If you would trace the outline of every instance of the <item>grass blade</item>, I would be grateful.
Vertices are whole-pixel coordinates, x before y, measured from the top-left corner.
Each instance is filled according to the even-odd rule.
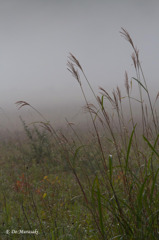
[[[157,152],[150,142],[149,141],[144,135],[143,137],[144,139],[152,150],[157,156],[159,159],[159,153],[157,153]]]
[[[154,177],[153,182],[151,187],[150,200],[150,206],[152,204],[153,196],[155,185],[157,180],[157,176],[159,171],[159,169],[158,169]]]
[[[143,87],[141,88],[145,88],[144,89],[148,94],[148,91],[141,82],[137,79],[133,77],[134,80],[138,82],[138,84],[139,84]]]
[[[126,174],[127,170],[129,157],[129,156],[132,143],[133,136],[135,131],[136,125],[135,125],[131,134],[129,141],[127,152],[126,159],[125,172]]]
[[[111,183],[112,181],[112,172],[113,166],[112,159],[112,155],[109,155],[109,167],[110,179]]]
[[[146,183],[149,177],[150,176],[146,176],[144,181],[141,186],[137,197],[138,206],[138,210],[141,210],[142,206],[142,202],[144,190]]]

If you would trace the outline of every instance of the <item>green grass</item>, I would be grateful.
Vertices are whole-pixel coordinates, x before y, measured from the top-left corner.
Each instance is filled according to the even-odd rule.
[[[16,102],[21,107],[29,106],[39,114],[41,121],[28,125],[21,119],[26,136],[24,140],[5,140],[0,143],[1,154],[0,161],[1,166],[0,175],[0,226],[1,239],[20,239],[85,240],[108,240],[132,240],[159,239],[159,176],[158,172],[159,150],[159,125],[157,107],[157,97],[155,103],[152,102],[140,62],[138,52],[128,32],[122,28],[122,34],[131,45],[133,49],[132,58],[136,75],[132,77],[139,89],[139,97],[135,99],[136,104],[140,104],[140,120],[136,120],[134,109],[134,101],[132,85],[126,72],[125,77],[126,99],[118,87],[110,95],[105,89],[100,88],[101,95],[97,96],[93,90],[78,60],[71,54],[68,61],[68,68],[80,87],[86,104],[86,108],[90,117],[90,125],[88,131],[82,134],[78,132],[74,125],[68,123],[70,132],[68,134],[57,131],[36,108],[24,101]],[[82,77],[88,84],[96,102],[94,104],[90,104],[83,88]],[[38,230],[38,235],[26,233],[20,235],[12,230],[17,231],[21,230],[30,231]],[[129,107],[124,112],[124,104],[126,100]],[[113,112],[107,112],[108,103]],[[146,106],[143,96],[149,100]],[[9,235],[5,234],[7,230],[11,231]]]

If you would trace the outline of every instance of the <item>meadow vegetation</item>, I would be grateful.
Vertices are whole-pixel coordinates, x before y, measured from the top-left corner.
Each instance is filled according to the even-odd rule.
[[[27,125],[25,120],[21,119],[26,137],[13,139],[1,139],[0,148],[0,216],[0,228],[1,239],[15,239],[88,240],[108,240],[159,239],[159,176],[158,172],[159,154],[159,122],[157,104],[159,93],[152,102],[148,87],[139,58],[139,53],[126,29],[122,29],[121,34],[130,44],[133,50],[132,59],[136,76],[129,77],[125,71],[125,92],[123,96],[119,87],[108,93],[104,88],[100,87],[98,95],[94,92],[81,65],[74,55],[70,54],[67,66],[77,83],[81,89],[85,102],[85,110],[89,114],[90,122],[87,131],[83,132],[78,131],[74,123],[67,121],[67,132],[56,130],[38,110],[28,103],[24,101],[17,102],[19,109],[28,106],[37,112],[41,121]],[[82,83],[83,79],[87,82],[94,97],[95,103],[89,103]],[[34,230],[38,229],[38,234],[20,234],[11,232],[13,230]],[[133,85],[138,86],[138,97],[133,97]],[[140,107],[137,116],[133,109],[135,103]],[[6,234],[6,230],[10,229],[10,234]],[[125,112],[125,101],[128,107]],[[111,108],[111,113],[106,109]]]

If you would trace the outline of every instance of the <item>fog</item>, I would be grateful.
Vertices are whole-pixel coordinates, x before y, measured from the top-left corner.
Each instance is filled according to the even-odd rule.
[[[148,86],[152,95],[156,95],[159,89],[158,72],[159,50],[159,30],[158,26],[159,18],[159,0],[119,0],[79,0],[0,0],[0,77],[1,81],[0,92],[0,128],[11,127],[18,128],[20,122],[17,116],[22,115],[30,121],[39,116],[28,108],[24,109],[18,111],[15,102],[22,100],[29,103],[40,111],[52,122],[58,125],[63,123],[65,118],[71,121],[76,121],[83,113],[81,107],[85,105],[79,85],[67,69],[67,60],[70,52],[74,54],[81,64],[95,92],[99,92],[98,87],[101,86],[109,92],[118,85],[124,94],[124,74],[126,69],[130,78],[135,77],[135,73],[131,59],[132,49],[119,32],[121,31],[121,27],[127,29],[139,50],[140,58],[146,78]],[[82,84],[84,85],[89,100],[93,102],[93,97],[85,83],[84,79],[81,77]],[[136,92],[136,83],[134,83],[133,88]]]

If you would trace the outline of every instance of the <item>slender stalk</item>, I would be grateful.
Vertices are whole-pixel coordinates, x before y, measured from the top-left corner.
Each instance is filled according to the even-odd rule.
[[[23,204],[22,202],[22,210],[27,222],[30,229],[31,231],[32,229],[32,228],[30,224],[26,214],[25,211]],[[34,236],[33,234],[33,238],[36,240],[35,234]]]

